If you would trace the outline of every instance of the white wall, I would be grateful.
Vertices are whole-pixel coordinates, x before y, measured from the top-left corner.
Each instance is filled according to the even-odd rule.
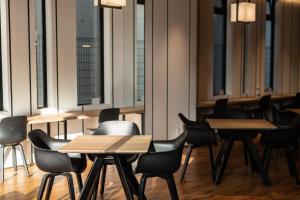
[[[146,59],[146,92],[145,90],[146,133],[152,133],[155,139],[170,139],[174,138],[181,133],[182,127],[177,115],[180,111],[191,118],[195,118],[196,104],[196,69],[197,35],[197,0],[174,0],[170,1],[166,0],[147,0],[146,3]]]

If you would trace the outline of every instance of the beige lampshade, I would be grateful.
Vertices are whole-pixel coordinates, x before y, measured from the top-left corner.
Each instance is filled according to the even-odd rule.
[[[101,6],[105,6],[110,7],[118,8],[126,6],[126,0],[99,0]]]
[[[246,2],[239,2],[241,3],[236,4],[238,3],[231,4],[231,22],[242,22],[246,23],[253,22],[256,20],[256,6],[254,3]],[[238,4],[238,8],[237,10],[237,6]]]

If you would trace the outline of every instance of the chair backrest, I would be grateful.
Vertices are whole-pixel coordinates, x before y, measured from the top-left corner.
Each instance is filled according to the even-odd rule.
[[[270,108],[271,96],[272,95],[266,95],[262,96],[259,102],[259,111],[263,114]]]
[[[93,134],[96,135],[140,135],[140,132],[138,127],[135,123],[127,121],[108,121],[101,123],[97,129]]]
[[[105,121],[109,121],[118,120],[119,118],[120,113],[120,109],[118,108],[106,108],[108,109],[103,109],[99,114],[98,122],[99,124],[105,122]]]
[[[295,113],[287,111],[281,111],[276,108],[273,106],[271,107],[273,116],[273,122],[277,125],[282,125],[286,126],[292,123],[292,121],[296,118],[297,118],[298,115]]]
[[[196,122],[188,119],[181,113],[177,114],[183,123],[185,132],[187,133],[187,137],[186,141],[189,145],[190,144],[197,146],[207,146],[212,144],[215,143],[214,140],[213,134],[211,130],[208,125],[209,124]]]
[[[215,104],[214,109],[214,115],[221,115],[226,112],[227,108],[228,100],[228,98],[223,98],[225,99],[218,99]]]
[[[0,144],[15,144],[19,143],[23,141],[27,138],[27,117],[25,116],[15,116],[13,117],[8,117],[1,120],[0,125]]]
[[[36,163],[39,169],[46,172],[68,172],[72,170],[72,167],[70,159],[68,155],[63,153],[59,153],[50,147],[57,148],[51,144],[51,143],[56,140],[47,135],[43,130],[37,129],[29,132],[28,136],[34,148],[35,158]]]

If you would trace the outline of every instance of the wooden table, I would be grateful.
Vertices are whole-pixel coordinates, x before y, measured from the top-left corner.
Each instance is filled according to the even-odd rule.
[[[63,147],[59,152],[66,153],[89,153],[98,154],[98,153],[111,155],[114,158],[116,165],[127,200],[134,200],[134,194],[138,195],[139,184],[134,175],[132,169],[131,165],[129,164],[123,154],[139,154],[148,152],[149,146],[153,136],[148,135],[138,136],[108,136],[95,135],[91,136],[79,136]],[[93,192],[96,186],[98,188],[96,181],[100,175],[100,172],[103,165],[103,156],[101,157],[96,157],[84,185],[79,197],[80,200],[88,200],[92,198]],[[130,191],[132,187],[133,191]]]
[[[98,118],[100,111],[101,113],[101,109],[96,109],[98,110],[80,111],[75,111],[58,114],[42,115],[40,115],[28,116],[27,120],[29,125],[45,123],[47,123],[47,132],[49,135],[51,130],[50,127],[50,123],[57,122],[63,122],[64,124],[64,139],[67,139],[67,121],[70,120],[74,120],[78,119],[80,120],[92,118]],[[120,115],[122,115],[122,119],[125,120],[125,115],[130,114],[141,114],[141,118],[142,132],[144,132],[144,107],[142,106],[138,106],[136,107],[126,107],[120,108]]]
[[[258,103],[260,99],[261,98],[255,97],[247,97],[231,98],[225,97],[223,98],[228,98],[228,104],[230,105],[234,105],[241,104],[241,105],[254,103]],[[200,108],[213,108],[215,104],[216,100],[202,100],[204,101],[199,101],[197,107]],[[294,94],[287,94],[283,95],[272,95],[271,98],[272,101],[279,101],[287,99],[290,99],[294,97],[296,95]]]
[[[242,140],[246,146],[250,156],[259,172],[263,181],[264,185],[272,185],[264,167],[256,147],[251,138],[251,133],[254,133],[248,131],[254,131],[273,130],[278,128],[266,120],[260,119],[206,119],[210,127],[215,130],[230,130],[223,133],[224,134],[228,133],[230,137],[225,137],[221,148],[217,156],[216,161],[217,165],[221,160],[221,164],[219,170],[216,175],[215,184],[219,184],[220,183],[227,165],[228,159],[235,140],[234,136],[238,135]],[[232,132],[229,131],[232,130]]]
[[[297,114],[300,115],[300,109],[298,108],[299,109],[295,108],[296,109],[288,109],[286,110]]]

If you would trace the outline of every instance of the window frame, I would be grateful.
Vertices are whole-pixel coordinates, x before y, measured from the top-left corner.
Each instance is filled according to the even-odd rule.
[[[137,42],[136,38],[134,39],[135,41],[135,61],[136,65],[135,70],[135,104],[139,105],[143,105],[145,100],[145,58],[146,60],[145,55],[145,24],[146,20],[145,19],[146,18],[145,13],[145,0],[137,0],[136,2],[136,6],[138,5],[142,5],[144,6],[144,75],[143,73],[144,81],[144,93],[143,100],[138,100],[138,86],[137,69],[138,69],[137,64],[137,46],[136,42]],[[137,24],[137,19],[135,14],[135,24]],[[135,38],[137,34],[135,31]],[[136,29],[135,30],[136,32]]]
[[[226,52],[227,48],[227,1],[225,0],[221,0],[222,6],[223,7],[218,7],[214,5],[214,15],[219,15],[223,16],[223,35],[222,33],[224,43],[223,48],[223,57],[222,55],[223,66],[222,66],[224,70],[222,75],[223,79],[224,90],[224,94],[222,95],[226,95],[226,73],[227,51]],[[214,91],[215,84],[214,79],[214,69],[215,63],[213,63],[213,96],[222,96],[220,93],[216,94]]]
[[[39,90],[38,89],[38,75],[37,70],[38,66],[37,61],[37,55],[36,58],[36,77],[37,85],[36,83],[37,93],[37,108],[40,109],[48,107],[48,90],[47,71],[47,39],[46,35],[47,31],[46,24],[47,20],[46,19],[46,2],[43,0],[41,0],[42,8],[42,25],[43,37],[42,35],[43,43],[42,47],[43,53],[42,52],[43,56],[43,89],[44,93],[43,98],[44,105],[43,106],[39,106],[38,95]],[[36,50],[36,55],[37,53],[37,48]],[[36,15],[35,17],[37,17]],[[35,36],[37,37],[37,35]],[[35,39],[37,40],[37,38]],[[35,2],[36,4],[36,1]]]
[[[266,2],[266,6],[270,5],[270,14],[266,13],[266,24],[268,21],[271,22],[271,44],[270,66],[271,67],[270,72],[271,76],[270,77],[270,86],[268,89],[264,83],[264,90],[266,91],[271,89],[272,92],[274,89],[274,55],[275,37],[275,10],[276,0],[267,0]],[[264,66],[266,69],[266,59],[265,62]],[[267,76],[263,77],[266,78],[266,77]],[[265,82],[266,84],[266,79]]]
[[[103,104],[105,103],[104,78],[104,8],[100,6],[99,7],[99,24],[100,42],[99,40],[100,46],[100,63],[99,61],[100,67],[100,85],[101,83],[100,92],[101,97],[100,100],[99,104]],[[92,105],[92,102],[88,103],[79,103],[79,96],[77,96],[77,105],[80,106]],[[78,63],[77,62],[76,65],[76,72],[78,73]],[[78,90],[78,83],[77,84],[77,95],[79,95]],[[77,32],[76,34],[76,41],[77,39]],[[79,75],[77,73],[77,76]],[[77,82],[78,80],[78,78],[77,78]],[[77,61],[78,62],[78,58]]]

